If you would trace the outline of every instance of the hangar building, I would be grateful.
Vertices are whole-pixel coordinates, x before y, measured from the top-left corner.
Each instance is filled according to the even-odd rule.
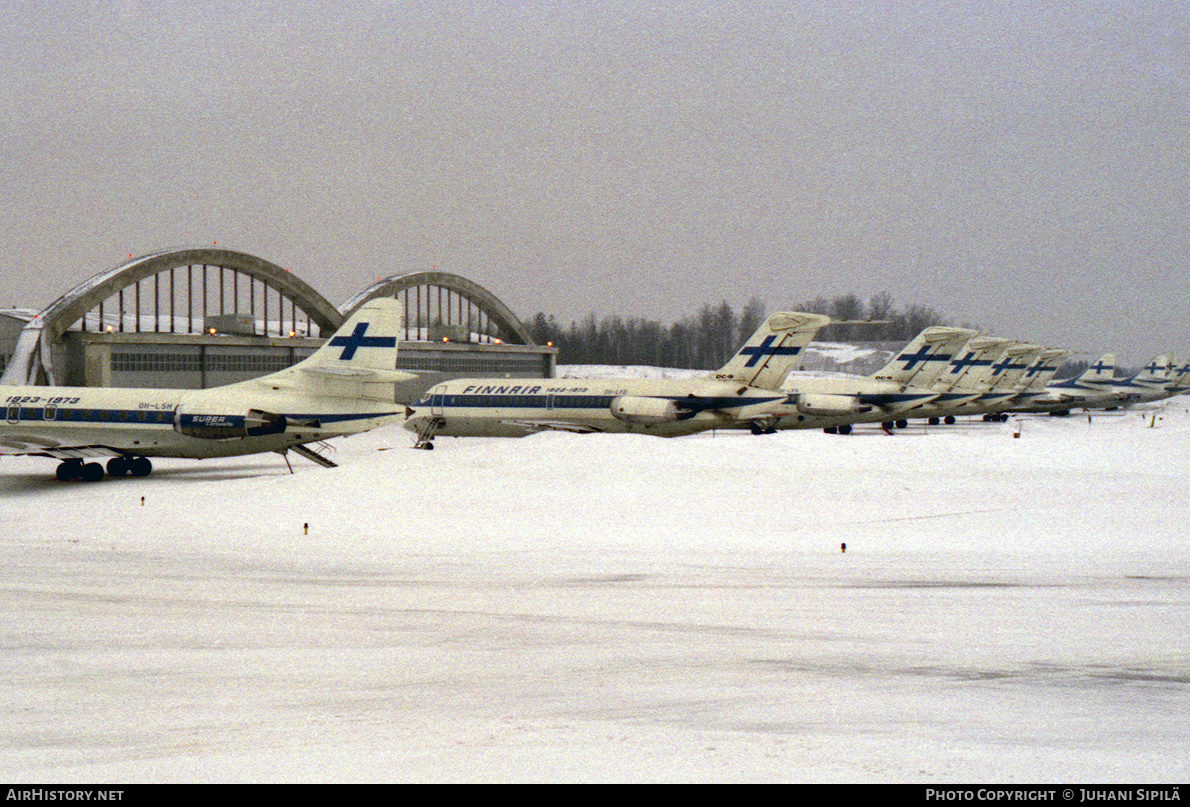
[[[251,254],[223,249],[197,248],[144,255],[80,283],[44,310],[12,309],[0,311],[0,383],[16,385],[103,386],[195,389],[224,385],[284,369],[312,353],[360,304],[377,297],[397,297],[405,307],[404,335],[398,347],[398,368],[421,374],[419,383],[398,389],[398,400],[412,400],[425,388],[443,379],[464,376],[553,377],[558,348],[536,345],[513,313],[488,290],[460,276],[442,272],[421,272],[383,278],[337,307],[289,271]]]

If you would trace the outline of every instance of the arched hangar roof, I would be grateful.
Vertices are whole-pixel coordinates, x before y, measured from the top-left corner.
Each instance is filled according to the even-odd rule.
[[[346,318],[366,301],[379,297],[396,297],[406,290],[421,286],[433,286],[449,290],[469,301],[485,312],[493,323],[497,325],[508,341],[532,346],[536,344],[514,313],[492,293],[482,286],[459,275],[445,272],[427,271],[389,277],[379,281],[350,298],[339,307],[342,317]]]
[[[332,332],[342,320],[337,309],[311,286],[280,266],[253,255],[231,250],[212,248],[195,248],[162,252],[140,257],[91,278],[65,293],[39,315],[40,325],[53,342],[90,310],[112,295],[150,276],[184,266],[208,265],[232,269],[259,279],[295,303],[315,323],[325,332]]]
[[[280,266],[248,253],[212,247],[197,247],[157,252],[136,258],[92,277],[71,289],[31,319],[21,332],[11,361],[5,369],[0,383],[11,384],[57,383],[50,350],[75,323],[113,296],[147,278],[188,266],[221,267],[250,276],[294,303],[323,334],[333,333],[347,316],[366,301],[376,297],[396,297],[420,286],[435,287],[453,293],[475,305],[499,330],[505,341],[530,345],[536,344],[512,311],[487,289],[461,276],[444,272],[417,272],[386,278],[365,289],[337,308],[311,286]]]

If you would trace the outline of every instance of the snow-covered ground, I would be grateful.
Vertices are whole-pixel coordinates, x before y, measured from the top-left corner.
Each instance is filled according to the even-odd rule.
[[[0,778],[25,782],[258,781],[652,781],[1185,782],[1190,775],[1190,417],[1181,398],[1158,411],[908,429],[891,437],[868,425],[847,438],[814,432],[708,434],[685,438],[549,434],[520,439],[439,439],[437,451],[412,451],[410,434],[394,427],[337,442],[337,470],[267,455],[232,460],[159,461],[151,478],[59,484],[48,459],[0,459],[2,622]]]

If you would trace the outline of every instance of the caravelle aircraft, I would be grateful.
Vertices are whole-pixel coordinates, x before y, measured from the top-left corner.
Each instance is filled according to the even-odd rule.
[[[107,474],[145,476],[153,469],[149,457],[211,458],[290,450],[329,468],[335,464],[306,445],[326,439],[365,431],[404,416],[404,409],[394,404],[394,383],[414,379],[415,375],[395,370],[402,306],[395,298],[366,301],[312,356],[280,372],[217,388],[193,390],[50,387],[0,387],[0,397],[6,409],[6,423],[0,426],[0,454],[45,456],[62,460],[56,473],[59,479],[101,480],[105,469],[97,462],[84,463],[85,458],[108,457]]]
[[[786,394],[776,391],[818,329],[832,321],[825,315],[785,311],[771,315],[722,369],[696,378],[642,379],[503,379],[481,378],[458,379],[432,386],[410,412],[405,427],[418,435],[416,447],[432,449],[435,436],[494,436],[517,437],[545,430],[580,432],[627,432],[677,436],[751,421],[769,405],[785,399]]]

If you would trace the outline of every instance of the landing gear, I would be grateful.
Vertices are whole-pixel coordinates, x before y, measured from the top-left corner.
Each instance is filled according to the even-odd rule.
[[[61,463],[56,470],[56,478],[60,481],[69,481],[81,477],[83,464],[80,460],[68,460]]]
[[[928,417],[928,425],[938,425],[941,421],[940,417],[934,416]]]
[[[896,420],[896,428],[901,429],[907,428],[908,424],[908,420]]]
[[[62,462],[56,470],[56,478],[60,481],[69,481],[77,479],[89,482],[101,481],[105,475],[104,466],[97,462],[85,463],[79,459],[69,459]],[[129,474],[136,477],[148,476],[152,470],[152,465],[149,459],[142,457],[117,456],[108,461],[106,473],[115,479]]]
[[[839,434],[844,435],[849,435],[852,431],[852,426],[849,424],[842,424],[837,429]]]
[[[78,459],[72,459],[61,462],[56,471],[56,478],[60,481],[67,481],[78,479],[89,482],[94,482],[102,480],[104,476],[103,466],[98,463],[84,463]]]
[[[956,421],[956,417],[953,415],[946,415],[943,421],[946,425],[953,425]]]

